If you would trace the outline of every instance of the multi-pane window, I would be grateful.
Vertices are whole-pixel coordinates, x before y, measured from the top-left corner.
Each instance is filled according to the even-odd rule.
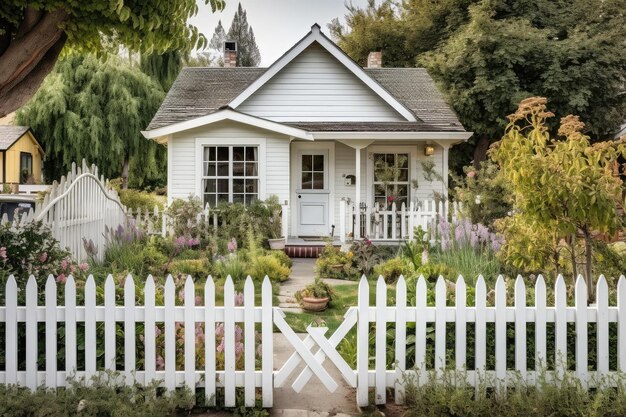
[[[238,202],[248,204],[258,197],[259,190],[258,165],[258,146],[205,146],[203,153],[203,165],[202,169],[204,202],[214,207],[218,202]]]
[[[308,154],[302,154],[301,187],[303,189],[324,189],[325,164],[324,155]]]
[[[410,183],[409,162],[409,153],[376,153],[374,156],[374,191],[375,203],[384,208],[390,207],[394,201],[399,209],[403,203],[408,204]]]
[[[21,152],[20,155],[20,184],[24,184],[30,181],[33,174],[33,158],[31,153]]]

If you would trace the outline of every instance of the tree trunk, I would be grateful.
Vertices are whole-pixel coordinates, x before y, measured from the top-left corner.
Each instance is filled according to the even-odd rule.
[[[0,118],[16,110],[28,101],[34,94],[47,74],[51,71],[67,39],[66,35],[60,27],[69,17],[63,9],[50,12],[43,12],[27,8],[21,23],[13,38],[7,43],[5,38],[0,49]]]
[[[483,135],[478,137],[474,151],[473,165],[475,169],[480,169],[481,164],[487,157],[487,152],[489,148],[490,144],[489,138],[487,136]]]
[[[128,184],[129,166],[129,157],[130,156],[126,155],[123,162],[121,178],[122,178],[121,188],[125,190],[128,188]]]
[[[578,274],[577,268],[576,251],[576,234],[572,234],[569,245],[570,247],[570,252],[572,265],[572,269],[574,281],[575,282],[577,278]]]
[[[588,302],[591,303],[595,300],[595,288],[593,284],[592,269],[592,240],[591,233],[588,229],[584,229],[585,249],[585,278],[587,286],[588,296]]]

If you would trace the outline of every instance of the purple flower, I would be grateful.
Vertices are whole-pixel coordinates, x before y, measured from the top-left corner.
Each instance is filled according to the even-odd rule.
[[[239,358],[240,360],[240,358],[244,351],[244,347],[243,343],[239,342],[236,342],[235,345],[235,353],[237,361]]]
[[[156,359],[156,369],[159,370],[163,370],[164,368],[164,360],[162,356],[158,355]]]
[[[67,279],[65,275],[65,274],[61,273],[63,274],[58,275],[57,280],[56,278],[57,283],[65,283]]]
[[[224,324],[222,323],[217,323],[215,329],[215,335],[218,337],[223,337],[224,335]]]
[[[240,341],[241,341],[243,335],[243,331],[241,327],[237,325],[235,328],[235,341],[239,342]]]
[[[229,252],[233,253],[234,252],[237,250],[237,242],[235,238],[232,238],[230,242],[228,243],[227,247]]]
[[[216,348],[217,352],[220,353],[224,351],[224,339],[222,339],[220,343]]]
[[[184,236],[181,236],[177,238],[175,242],[175,245],[179,247],[183,247],[186,246],[187,240]]]
[[[237,292],[235,295],[235,301],[234,299],[235,306],[243,306],[244,304],[244,294],[240,292]]]

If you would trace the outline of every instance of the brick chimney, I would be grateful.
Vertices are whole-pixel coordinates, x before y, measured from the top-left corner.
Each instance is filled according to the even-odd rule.
[[[382,68],[382,51],[374,51],[369,53],[367,61],[367,68]]]
[[[224,44],[223,59],[224,63],[224,67],[229,67],[229,68],[237,66],[237,42],[233,41],[225,41]]]

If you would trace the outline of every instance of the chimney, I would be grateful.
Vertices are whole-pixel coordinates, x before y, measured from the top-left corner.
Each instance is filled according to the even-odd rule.
[[[229,68],[237,66],[237,42],[233,41],[224,41],[224,47],[223,56],[224,66]]]
[[[374,52],[370,52],[368,56],[367,63],[367,68],[382,68],[382,51],[376,51]]]

